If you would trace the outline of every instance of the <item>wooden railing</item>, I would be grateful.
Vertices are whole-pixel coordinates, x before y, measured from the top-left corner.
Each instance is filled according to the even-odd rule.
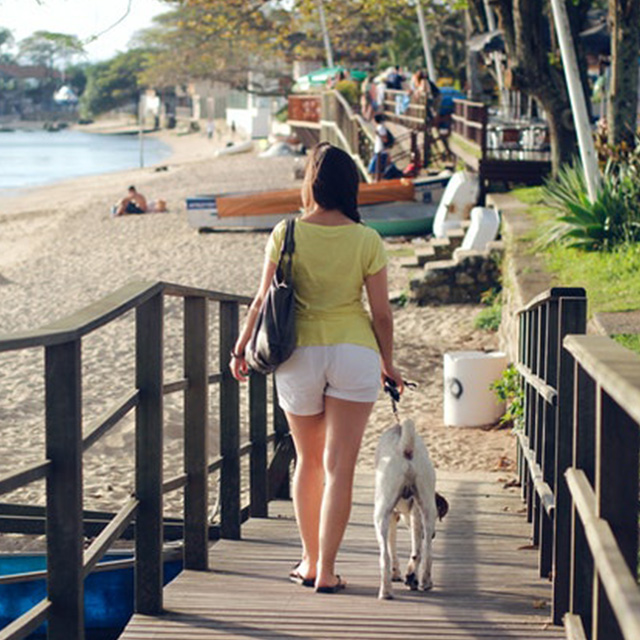
[[[586,327],[586,298],[582,289],[552,289],[530,303],[520,314],[520,355],[518,368],[522,376],[525,402],[525,427],[519,438],[519,469],[529,518],[533,525],[533,543],[539,546],[541,575],[553,579],[553,622],[564,623],[568,638],[596,640],[632,640],[640,637],[640,589],[637,582],[638,552],[638,465],[640,434],[640,358],[608,338],[583,335]]]
[[[65,319],[38,330],[0,336],[0,352],[40,347],[44,349],[46,460],[0,477],[0,495],[41,479],[46,479],[47,598],[0,632],[0,640],[22,639],[47,620],[49,640],[84,639],[83,582],[112,544],[135,519],[135,611],[151,615],[162,612],[163,494],[184,489],[184,568],[199,570],[208,569],[208,542],[211,537],[240,538],[242,522],[250,516],[267,517],[268,503],[286,478],[293,451],[283,414],[273,403],[274,433],[267,434],[267,379],[252,373],[249,384],[249,442],[240,443],[240,387],[227,370],[228,359],[238,334],[239,307],[251,301],[246,297],[158,282],[132,284]],[[83,550],[82,454],[135,408],[135,492],[87,548]],[[135,313],[135,387],[83,433],[82,414],[82,338],[134,309]],[[184,472],[167,480],[163,479],[163,395],[172,393],[184,393]],[[174,295],[184,300],[183,348],[184,354],[183,377],[166,383],[163,377],[164,297]],[[208,390],[211,383],[220,385],[220,455],[211,462],[207,452]],[[211,301],[219,305],[219,372],[208,371],[209,336],[208,306]],[[208,475],[219,470],[221,521],[218,527],[209,527]],[[250,455],[249,504],[241,505],[240,459]],[[269,465],[268,443],[275,442],[276,448]]]
[[[345,99],[337,90],[322,92],[321,139],[341,148],[351,155],[358,166],[361,173],[366,180],[371,181],[367,168],[373,154],[374,134],[371,128],[366,123],[360,114],[355,113]]]
[[[455,99],[454,104],[454,110],[452,118],[450,145],[453,152],[462,159],[465,165],[479,172],[481,161],[485,158],[487,134],[487,108],[485,104],[466,100]]]

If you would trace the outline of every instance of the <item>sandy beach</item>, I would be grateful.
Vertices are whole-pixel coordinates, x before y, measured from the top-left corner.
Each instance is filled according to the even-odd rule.
[[[194,194],[296,187],[292,157],[261,159],[254,153],[215,158],[215,149],[227,141],[224,133],[210,142],[202,132],[181,136],[165,131],[159,135],[173,148],[173,156],[161,164],[167,169],[158,171],[153,167],[76,179],[33,189],[11,198],[0,198],[0,334],[35,328],[68,315],[133,280],[160,280],[252,296],[258,284],[266,234],[249,232],[200,234],[186,223],[185,198]],[[495,334],[473,329],[473,320],[480,308],[470,305],[419,308],[411,305],[395,309],[397,363],[407,379],[418,382],[418,389],[407,392],[400,405],[401,415],[413,417],[437,467],[443,469],[500,470],[506,479],[514,468],[515,440],[509,430],[493,428],[450,428],[443,425],[442,359],[445,351],[498,348]],[[42,355],[40,349],[0,354],[0,476],[44,457]],[[133,385],[133,314],[128,315],[87,337],[83,343],[83,413],[85,428]],[[85,509],[119,509],[133,487],[133,420],[131,416],[85,454]],[[174,394],[165,401],[165,477],[177,476],[182,467],[182,402]],[[165,380],[181,377],[182,311],[178,299],[166,302]],[[130,183],[150,199],[164,198],[170,212],[113,218],[109,208],[123,195]],[[389,402],[381,394],[366,434],[360,460],[362,467],[371,469],[378,435],[393,419]],[[37,483],[0,498],[4,501],[43,504],[44,483]],[[392,254],[404,245],[390,244],[390,289],[399,290],[407,287],[407,275]],[[0,535],[0,550],[29,547],[38,543]],[[211,398],[211,433],[217,430],[217,391]],[[180,497],[167,498],[168,513],[180,509]],[[211,354],[211,370],[218,369],[217,354]],[[215,335],[218,326],[212,309],[211,328]],[[217,452],[216,437],[211,437],[212,456]]]

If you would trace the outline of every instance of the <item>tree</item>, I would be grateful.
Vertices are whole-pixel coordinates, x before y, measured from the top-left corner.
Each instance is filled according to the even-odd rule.
[[[139,75],[144,68],[147,52],[142,49],[133,49],[126,52],[118,54],[109,61],[97,63],[87,69],[87,82],[85,90],[80,99],[80,110],[84,117],[100,114],[118,107],[125,106],[138,101],[138,97],[143,85],[139,83]]]
[[[612,146],[624,141],[632,147],[635,141],[635,126],[638,110],[638,58],[640,54],[640,0],[609,0],[609,20],[611,27],[611,65],[612,71],[608,115],[608,141]]]
[[[0,27],[0,63],[9,63],[13,61],[13,57],[9,51],[14,44],[14,40],[12,32],[8,29],[4,27]]]
[[[85,54],[83,44],[78,37],[74,35],[43,31],[37,31],[19,42],[19,57],[33,64],[44,66],[51,71],[56,69],[64,72],[74,58]]]
[[[571,109],[553,23],[550,17],[547,0],[493,0],[492,6],[496,9],[504,39],[508,63],[508,79],[512,88],[534,96],[545,111],[550,134],[552,167],[555,174],[562,163],[570,161],[576,153],[576,138]],[[590,0],[574,0],[567,5],[574,43],[579,46],[578,34],[584,25],[587,11],[591,4]],[[584,58],[578,48],[579,58],[583,63],[583,86],[587,86]],[[482,0],[472,0],[480,15]]]

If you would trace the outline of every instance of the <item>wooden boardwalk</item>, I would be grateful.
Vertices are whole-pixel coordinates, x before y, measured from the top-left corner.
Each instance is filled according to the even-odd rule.
[[[565,638],[563,628],[550,625],[550,583],[538,577],[537,551],[530,549],[529,531],[518,489],[505,489],[497,474],[439,472],[438,489],[449,499],[451,512],[439,526],[434,544],[434,590],[426,593],[414,592],[395,582],[395,600],[378,601],[378,551],[372,521],[372,474],[358,475],[352,517],[339,558],[338,571],[348,580],[348,589],[336,595],[323,595],[289,582],[286,575],[300,553],[290,502],[271,502],[269,519],[250,519],[242,528],[242,541],[221,540],[210,548],[210,572],[185,571],[165,588],[164,604],[166,612],[158,617],[134,615],[122,636],[122,640],[165,639],[185,640],[230,639],[397,639],[411,637],[437,640]],[[409,538],[407,529],[399,529],[399,547],[402,562],[408,557]]]

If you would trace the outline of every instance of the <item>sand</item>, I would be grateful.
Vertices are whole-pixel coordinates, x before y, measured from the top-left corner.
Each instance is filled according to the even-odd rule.
[[[165,131],[160,135],[172,146],[174,156],[161,164],[168,168],[159,172],[154,167],[75,179],[26,191],[18,196],[0,199],[0,334],[39,327],[71,313],[130,282],[160,280],[252,296],[258,284],[266,234],[251,232],[200,234],[186,223],[185,197],[200,193],[296,187],[293,157],[261,159],[254,153],[216,158],[213,153],[229,139],[226,132],[210,141],[201,132],[180,136]],[[515,439],[507,428],[453,428],[443,426],[442,362],[445,351],[498,348],[495,334],[473,329],[473,320],[480,307],[464,305],[419,308],[411,305],[395,309],[397,364],[407,378],[418,383],[418,389],[406,393],[400,405],[401,417],[413,417],[437,468],[448,469],[513,471]],[[44,457],[42,349],[0,354],[0,476]],[[84,429],[134,385],[132,313],[87,337],[82,344]],[[118,509],[133,489],[133,420],[130,416],[84,455],[85,509]],[[165,399],[165,479],[179,474],[182,466],[182,402],[175,394]],[[173,298],[166,303],[165,381],[181,378],[181,304]],[[170,212],[113,218],[110,214],[111,205],[124,194],[130,183],[150,199],[165,198]],[[365,437],[359,463],[364,469],[372,468],[377,436],[393,419],[389,401],[381,394]],[[44,483],[40,482],[1,497],[0,501],[44,504]],[[34,548],[42,540],[0,535],[0,550]],[[392,257],[389,270],[391,290],[407,288],[407,274]],[[217,453],[217,392],[211,393],[211,452]],[[180,496],[167,496],[167,512],[177,513],[181,505]],[[211,309],[212,352],[216,346],[217,318]],[[211,370],[218,369],[217,354],[211,353]]]

